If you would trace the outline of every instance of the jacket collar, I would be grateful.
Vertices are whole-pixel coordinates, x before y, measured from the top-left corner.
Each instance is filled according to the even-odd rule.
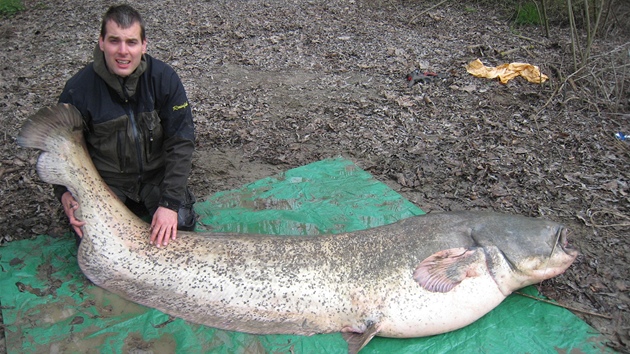
[[[147,67],[147,62],[144,54],[143,55],[139,66],[132,74],[125,78],[120,77],[110,72],[107,67],[103,52],[97,43],[93,53],[94,61],[94,70],[107,84],[110,87],[118,94],[121,99],[125,100],[131,97],[135,94],[140,76],[144,73]]]

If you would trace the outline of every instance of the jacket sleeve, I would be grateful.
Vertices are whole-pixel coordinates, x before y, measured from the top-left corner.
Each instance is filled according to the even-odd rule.
[[[163,147],[165,159],[165,171],[164,178],[160,186],[161,194],[159,205],[176,211],[185,202],[187,181],[192,167],[192,157],[194,149],[194,129],[192,113],[182,82],[176,73],[169,66],[168,75],[163,82],[163,88],[167,94],[161,97],[165,98],[164,104],[160,105],[159,113],[163,126],[165,138]]]

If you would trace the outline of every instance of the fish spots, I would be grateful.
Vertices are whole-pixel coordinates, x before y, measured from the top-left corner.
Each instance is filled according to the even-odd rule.
[[[40,111],[26,123],[18,138],[19,145],[39,148],[45,151],[38,160],[38,171],[46,182],[66,185],[80,201],[86,231],[78,253],[79,266],[93,282],[130,300],[194,322],[225,329],[264,334],[273,333],[309,334],[335,332],[347,328],[370,334],[359,345],[366,344],[372,334],[404,337],[437,334],[464,326],[482,316],[500,303],[513,288],[563,271],[575,258],[558,256],[548,247],[555,246],[557,224],[544,224],[539,220],[488,213],[443,213],[409,218],[387,226],[344,234],[303,237],[251,235],[182,233],[166,250],[148,246],[149,226],[131,213],[107,188],[91,163],[81,139],[81,116],[73,107],[62,105]],[[499,250],[487,261],[484,253],[492,246]],[[541,262],[525,262],[531,256]],[[526,269],[542,265],[543,269]]]

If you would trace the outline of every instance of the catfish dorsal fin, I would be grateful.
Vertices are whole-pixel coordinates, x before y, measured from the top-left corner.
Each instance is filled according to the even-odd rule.
[[[367,345],[372,338],[379,332],[379,326],[371,321],[363,333],[351,332],[342,332],[342,336],[348,344],[348,354],[357,354],[361,349]]]
[[[440,251],[428,257],[419,263],[413,274],[414,280],[422,287],[432,292],[438,292],[445,293],[451,290],[467,277],[477,276],[476,268],[475,264],[484,253],[481,249],[452,248]]]

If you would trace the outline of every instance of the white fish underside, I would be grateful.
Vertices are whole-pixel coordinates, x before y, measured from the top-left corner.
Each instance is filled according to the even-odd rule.
[[[438,242],[405,236],[406,224],[402,222],[386,227],[347,234],[306,238],[230,235],[215,236],[183,234],[166,249],[158,249],[147,244],[148,227],[137,240],[122,245],[118,242],[96,243],[83,240],[79,252],[79,262],[84,273],[98,285],[132,300],[194,322],[220,328],[260,334],[277,333],[310,334],[342,331],[345,327],[361,333],[372,322],[380,324],[379,336],[412,337],[435,334],[461,327],[477,319],[500,303],[505,297],[486,269],[485,262],[479,264],[480,276],[467,279],[448,293],[431,292],[419,286],[413,278],[413,271],[419,262],[431,254],[430,249],[438,250]],[[86,229],[87,234],[109,234],[109,229]],[[421,248],[428,250],[414,255],[407,250]],[[407,224],[418,220],[410,219]]]

